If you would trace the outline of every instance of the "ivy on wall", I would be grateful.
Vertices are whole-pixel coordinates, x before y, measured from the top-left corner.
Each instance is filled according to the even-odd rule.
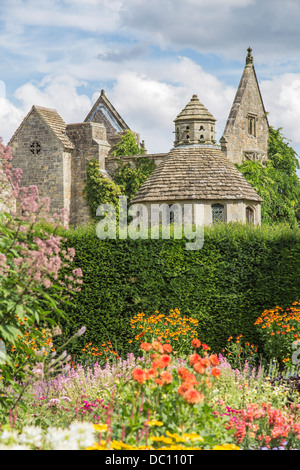
[[[91,219],[95,221],[97,220],[96,213],[98,206],[105,203],[112,204],[118,210],[119,198],[122,194],[121,188],[112,180],[102,174],[99,167],[99,163],[97,159],[93,159],[88,162],[87,173],[87,177],[85,189],[85,197],[88,203]]]
[[[129,202],[134,195],[156,167],[155,162],[147,157],[138,157],[134,168],[129,164],[123,165],[121,158],[116,173],[113,180],[103,175],[100,170],[98,161],[95,159],[89,160],[87,171],[87,177],[85,191],[85,197],[88,203],[92,220],[97,220],[96,215],[96,211],[99,205],[107,203],[113,205],[116,209],[118,214],[119,200],[119,196],[123,195],[127,196]],[[138,146],[134,137],[131,131],[127,131],[111,154],[112,156],[119,155],[132,155],[143,154],[145,150]]]

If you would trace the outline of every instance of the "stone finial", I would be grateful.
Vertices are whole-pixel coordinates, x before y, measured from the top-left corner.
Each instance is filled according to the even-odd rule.
[[[105,91],[103,88],[101,91],[101,96],[104,96],[105,95]]]
[[[248,52],[246,59],[246,63],[247,65],[249,64],[253,64],[253,61],[252,50],[250,46],[247,50]]]

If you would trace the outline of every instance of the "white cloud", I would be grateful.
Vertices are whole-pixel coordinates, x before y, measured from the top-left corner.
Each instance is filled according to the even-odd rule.
[[[39,83],[26,83],[15,91],[15,96],[22,104],[22,108],[28,110],[34,105],[48,107],[56,109],[66,122],[76,122],[84,119],[92,106],[91,99],[87,96],[83,94],[78,94],[77,88],[84,84],[67,75],[60,75],[55,77],[47,76]]]
[[[131,128],[135,131],[140,133],[141,139],[145,140],[146,147],[149,153],[168,152],[173,145],[174,120],[189,101],[193,94],[197,94],[199,99],[214,115],[218,122],[217,127],[218,134],[216,138],[220,138],[233,101],[235,90],[225,85],[212,75],[207,73],[198,65],[186,58],[181,58],[165,69],[161,68],[157,73],[165,78],[160,80],[131,71],[120,74],[109,98]]]
[[[288,139],[292,141],[290,144],[299,154],[300,144],[300,134],[299,130],[300,114],[300,74],[284,74],[271,80],[263,81],[261,84],[261,90],[266,109],[269,113],[269,124],[275,128],[281,127],[283,135]]]
[[[19,31],[27,26],[31,26],[48,27],[52,26],[65,29],[74,28],[85,31],[101,31],[102,33],[112,30],[118,26],[119,18],[119,12],[123,3],[122,0],[48,0],[26,0],[2,0],[1,9],[3,19],[7,25],[14,25]]]

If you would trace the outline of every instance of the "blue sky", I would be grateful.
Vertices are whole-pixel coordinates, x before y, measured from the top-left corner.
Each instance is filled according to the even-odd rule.
[[[0,0],[0,134],[6,144],[33,104],[55,108],[67,123],[78,122],[85,118],[102,89],[133,131],[139,132],[149,152],[167,152],[173,145],[173,121],[195,92],[217,120],[217,140],[221,137],[244,66],[248,47],[252,46],[255,66],[270,124],[275,128],[281,127],[291,146],[300,154],[300,27],[300,0],[67,0]]]

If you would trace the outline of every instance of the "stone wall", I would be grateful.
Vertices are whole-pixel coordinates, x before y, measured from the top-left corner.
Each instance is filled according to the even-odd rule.
[[[246,223],[246,208],[250,206],[253,210],[254,218],[254,224],[260,225],[261,221],[261,211],[260,204],[252,201],[218,200],[177,200],[173,201],[158,201],[154,203],[146,202],[142,204],[134,204],[137,210],[142,210],[142,206],[146,207],[149,223],[151,222],[150,216],[153,209],[155,212],[155,206],[166,204],[170,206],[178,204],[181,207],[183,215],[184,204],[193,206],[193,223],[208,225],[212,225],[212,204],[220,204],[224,205],[226,217],[226,222],[237,222]],[[200,210],[195,211],[195,205],[200,205]]]
[[[64,176],[67,173],[71,173],[71,156],[70,152],[65,152],[62,144],[49,127],[45,124],[36,111],[32,111],[10,143],[11,148],[13,155],[13,159],[12,163],[15,168],[21,168],[23,173],[22,176],[21,185],[26,186],[34,185],[38,187],[40,197],[49,197],[51,201],[51,212],[54,213],[63,208],[69,209],[70,205],[70,191],[66,190],[66,185],[70,184]],[[39,142],[41,146],[39,152],[34,154],[31,150],[31,144],[35,142]]]
[[[97,158],[100,168],[105,169],[105,159],[111,147],[106,140],[106,131],[104,125],[97,123],[86,122],[67,125],[66,131],[67,135],[75,147],[72,158],[71,175],[71,195],[70,218],[70,225],[77,225],[83,224],[89,221],[89,208],[84,196],[84,190],[86,182],[87,163],[91,159]]]
[[[105,168],[109,175],[113,177],[121,161],[123,165],[129,164],[133,169],[136,165],[136,163],[139,158],[146,158],[154,161],[155,165],[157,166],[165,159],[168,154],[166,153],[161,153],[159,154],[145,154],[129,156],[115,156],[117,157],[108,156],[105,160]]]

